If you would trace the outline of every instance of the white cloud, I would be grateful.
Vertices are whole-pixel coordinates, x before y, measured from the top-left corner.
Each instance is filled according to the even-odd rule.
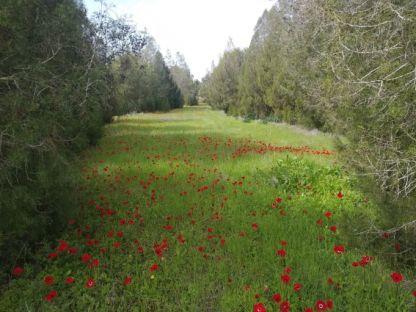
[[[265,9],[270,8],[275,1],[268,0],[147,0],[113,0],[117,13],[131,15],[132,19],[137,25],[139,29],[147,28],[150,34],[155,38],[164,53],[168,48],[173,54],[177,51],[181,52],[189,65],[194,76],[199,79],[205,75],[213,60],[217,61],[219,56],[224,50],[229,37],[231,37],[237,47],[245,47],[249,45],[255,24]],[[94,0],[85,0],[87,8],[91,8]]]

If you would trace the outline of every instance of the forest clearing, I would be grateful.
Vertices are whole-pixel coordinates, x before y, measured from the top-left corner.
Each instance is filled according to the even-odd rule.
[[[304,135],[289,126],[235,120],[203,106],[186,108],[168,113],[127,115],[105,127],[105,134],[98,146],[87,150],[82,168],[82,183],[78,186],[81,205],[78,216],[70,220],[64,234],[40,252],[35,266],[42,265],[42,270],[34,276],[30,265],[17,273],[0,301],[1,311],[53,311],[72,310],[129,311],[251,311],[262,311],[262,305],[269,311],[327,311],[404,311],[411,308],[414,300],[406,280],[406,272],[395,272],[369,250],[357,245],[342,220],[375,217],[374,207],[354,185],[356,181],[337,164],[337,155],[333,151],[333,137],[324,134]],[[395,238],[379,236],[380,244],[393,250]]]

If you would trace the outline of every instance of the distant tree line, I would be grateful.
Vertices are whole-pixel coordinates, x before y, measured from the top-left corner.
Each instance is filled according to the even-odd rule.
[[[214,108],[223,110],[229,114],[249,118],[269,118],[341,134],[349,140],[348,144],[340,146],[348,162],[363,179],[373,185],[375,197],[386,207],[385,226],[399,238],[407,237],[406,243],[409,248],[402,256],[410,255],[415,251],[414,236],[416,225],[416,105],[416,2],[411,0],[397,1],[375,0],[371,1],[353,0],[349,1],[331,0],[281,0],[258,19],[249,49],[233,49],[225,51],[218,63],[202,81],[200,96]],[[377,235],[377,230],[373,229],[372,233]]]
[[[113,115],[137,111],[155,111],[181,107],[184,101],[183,96],[154,41],[148,34],[138,31],[125,18],[112,18],[107,7],[102,1],[102,9],[89,19],[81,0],[3,0],[0,9],[0,264],[0,280],[6,281],[10,267],[18,260],[27,257],[40,241],[50,238],[64,227],[69,217],[75,213],[77,205],[74,189],[78,178],[71,161],[84,149],[98,140],[103,124],[110,121]]]

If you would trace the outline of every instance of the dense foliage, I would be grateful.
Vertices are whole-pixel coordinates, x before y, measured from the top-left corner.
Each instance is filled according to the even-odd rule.
[[[416,78],[416,5],[414,1],[373,1],[281,0],[259,19],[249,48],[243,51],[236,49],[224,53],[217,66],[204,78],[200,95],[214,108],[221,109],[231,114],[248,118],[271,118],[344,135],[350,141],[348,145],[342,146],[349,164],[368,181],[377,185],[374,191],[381,205],[385,205],[388,216],[384,225],[399,237],[408,237],[405,241],[412,246],[407,254],[411,254],[415,247],[412,241],[416,212],[413,204],[416,196]],[[372,234],[379,235],[381,231],[377,228],[372,228]],[[406,227],[395,228],[399,224],[407,224]]]
[[[112,18],[106,5],[89,20],[81,2],[73,0],[25,0],[21,1],[3,0],[0,10],[0,229],[0,262],[7,271],[20,259],[27,257],[39,242],[63,228],[69,216],[74,212],[77,205],[74,189],[78,183],[72,167],[74,157],[87,146],[95,143],[100,136],[103,123],[111,120],[112,115],[137,110],[142,103],[138,98],[142,93],[149,92],[142,110],[164,110],[182,105],[182,95],[174,83],[160,53],[156,53],[151,61],[145,64],[144,69],[152,78],[140,76],[141,66],[135,67],[134,75],[127,78],[133,83],[126,85],[130,93],[120,95],[120,90],[125,84],[116,83],[123,72],[114,72],[111,65],[121,60],[138,59],[146,43],[146,35],[136,31],[135,27],[122,18]],[[152,84],[144,89],[137,87],[137,79],[150,79]],[[1,269],[1,281],[7,277]]]

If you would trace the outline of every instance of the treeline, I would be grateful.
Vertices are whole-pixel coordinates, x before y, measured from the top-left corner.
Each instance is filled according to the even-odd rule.
[[[399,256],[404,260],[414,261],[416,218],[416,107],[416,7],[415,1],[354,0],[350,1],[326,0],[281,0],[259,18],[249,49],[227,49],[217,64],[203,80],[200,95],[214,108],[221,109],[232,115],[253,118],[278,120],[341,134],[349,140],[348,144],[339,146],[348,162],[368,186],[374,185],[373,195],[384,208],[385,218],[368,232],[378,236],[386,230],[405,246]]]
[[[106,5],[102,2],[102,10],[96,13],[89,20],[82,2],[75,0],[3,0],[0,10],[0,259],[0,280],[6,280],[11,267],[27,258],[39,242],[53,236],[64,227],[69,217],[76,213],[77,203],[74,188],[79,180],[72,166],[75,156],[100,137],[103,124],[110,121],[113,115],[137,111],[166,110],[183,106],[184,99],[161,55],[155,47],[154,41],[148,34],[137,31],[133,25],[123,18],[112,18]]]

